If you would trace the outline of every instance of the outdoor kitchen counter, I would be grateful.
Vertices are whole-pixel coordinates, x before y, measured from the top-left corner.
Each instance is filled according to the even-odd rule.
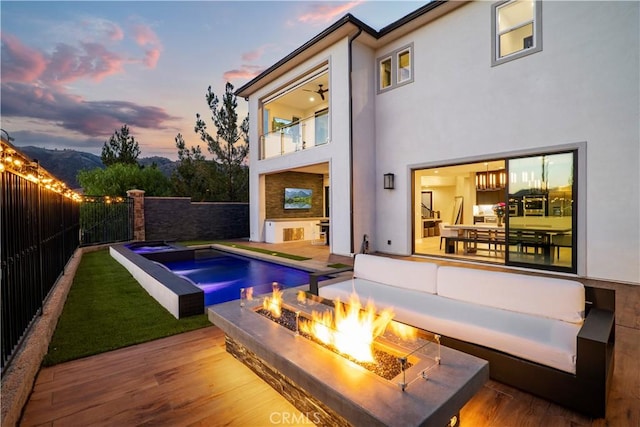
[[[320,217],[312,217],[308,218],[278,218],[266,219],[264,223],[265,242],[270,243],[282,243],[290,241],[307,240],[313,240],[318,232],[318,223],[328,219]]]

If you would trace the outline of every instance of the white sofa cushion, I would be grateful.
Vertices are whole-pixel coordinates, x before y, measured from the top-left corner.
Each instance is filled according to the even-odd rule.
[[[458,300],[511,311],[536,315],[578,324],[582,323],[584,319],[585,295],[584,287],[581,283],[570,280],[474,269],[446,266],[438,267],[437,291],[438,295]]]
[[[354,267],[354,277],[360,278],[401,288],[411,289],[436,294],[436,285],[438,265],[434,263],[396,259],[365,254],[359,254],[355,256]]]
[[[465,302],[431,294],[396,288],[360,279],[354,279],[322,287],[319,291],[321,297],[346,301],[354,289],[363,302],[372,299],[379,310],[386,308],[392,308],[395,314],[395,320],[446,336],[491,348],[528,360],[575,374],[576,337],[581,325]]]

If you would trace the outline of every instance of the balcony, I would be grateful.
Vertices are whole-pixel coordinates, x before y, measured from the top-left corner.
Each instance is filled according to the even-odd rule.
[[[329,116],[328,109],[324,109],[311,116],[300,120],[290,121],[277,118],[273,120],[275,130],[260,136],[260,159],[266,159],[284,155],[324,145],[328,143],[328,130]]]
[[[330,91],[328,67],[325,65],[309,74],[301,76],[289,85],[263,100],[259,113],[262,118],[259,131],[259,160],[268,159],[306,150],[327,144],[330,139],[329,125],[330,121]]]

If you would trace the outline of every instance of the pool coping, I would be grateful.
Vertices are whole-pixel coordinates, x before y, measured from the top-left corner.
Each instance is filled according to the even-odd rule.
[[[204,296],[204,291],[185,279],[178,276],[159,263],[164,256],[158,254],[172,254],[173,258],[182,256],[186,259],[193,259],[194,250],[186,247],[182,250],[178,246],[174,251],[152,253],[151,257],[143,256],[134,252],[124,244],[117,244],[109,247],[110,255],[126,268],[144,289],[177,319],[205,313]]]
[[[160,244],[170,246],[173,250],[150,252],[143,254],[135,253],[131,248],[132,242],[110,245],[110,255],[126,268],[144,289],[177,319],[194,315],[206,313],[205,298],[204,291],[187,279],[177,275],[161,264],[172,261],[192,260],[197,258],[200,251],[207,250],[212,250],[237,256],[254,259],[293,268],[304,271],[310,274],[317,273],[333,273],[335,269],[327,266],[323,262],[311,260],[297,261],[226,245],[210,244],[183,246],[175,243],[158,241],[133,242],[138,245],[147,245]],[[296,286],[308,288],[309,283]]]

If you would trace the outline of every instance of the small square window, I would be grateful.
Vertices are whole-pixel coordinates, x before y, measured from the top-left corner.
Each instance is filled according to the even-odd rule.
[[[541,22],[542,18],[541,13],[542,5],[541,1],[529,0],[510,0],[497,3],[492,6],[492,31],[493,35],[492,48],[492,65],[494,65],[534,53],[542,50]]]
[[[393,51],[377,59],[378,75],[378,85],[377,89],[378,93],[382,93],[400,86],[412,83],[414,79],[413,66],[413,42]]]

